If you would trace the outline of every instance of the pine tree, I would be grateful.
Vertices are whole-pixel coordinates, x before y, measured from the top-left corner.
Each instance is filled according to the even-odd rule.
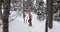
[[[53,26],[53,0],[47,0],[47,4],[48,16],[49,26],[50,30]]]
[[[47,14],[46,23],[45,28],[45,32],[48,32],[48,27],[51,29],[53,26],[53,0],[48,0],[46,1],[47,3]]]
[[[0,4],[0,19],[2,19],[2,12],[1,7],[2,9],[1,4],[2,6],[2,0],[0,0],[1,1]]]
[[[2,18],[3,24],[3,32],[9,32],[9,19],[8,21],[9,17],[10,12],[9,14],[10,10],[10,1],[12,0],[2,0],[4,1],[3,4],[3,12],[4,10],[3,15],[3,20]]]

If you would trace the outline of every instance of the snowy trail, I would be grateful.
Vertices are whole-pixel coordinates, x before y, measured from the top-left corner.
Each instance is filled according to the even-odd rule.
[[[37,14],[33,14],[33,18],[32,23],[33,27],[29,27],[28,24],[28,22],[26,23],[23,22],[23,20],[22,16],[17,16],[17,17],[14,21],[10,22],[9,31],[10,32],[45,32],[45,21],[46,20],[42,21],[37,20],[36,15]],[[50,29],[47,31],[52,32],[60,32],[60,22],[54,21],[53,24],[53,29]]]
[[[37,20],[37,15],[35,14],[33,14],[32,25],[34,26],[30,27],[28,24],[28,22],[26,23],[24,23],[22,14],[21,16],[17,15],[18,16],[14,18],[13,16],[14,20],[9,22],[9,32],[45,32],[45,21],[46,20],[42,21]],[[53,24],[53,28],[51,30],[50,28],[48,32],[60,32],[60,22],[56,21],[54,21]],[[4,26],[0,26],[0,32],[2,32],[2,27]]]
[[[33,18],[32,23],[33,27],[29,27],[28,24],[29,23],[24,23],[23,20],[22,16],[19,16],[16,18],[17,19],[11,22],[10,23],[9,28],[9,32],[44,32],[44,23],[43,22],[45,21],[40,22],[42,21],[37,21],[36,16],[37,15],[33,15]],[[35,17],[34,18],[34,16],[35,16]]]

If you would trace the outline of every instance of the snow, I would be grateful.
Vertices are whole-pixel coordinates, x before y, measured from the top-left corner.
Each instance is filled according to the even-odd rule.
[[[26,18],[26,22],[24,23],[23,19],[23,15],[18,15],[14,18],[11,17],[11,19],[15,19],[10,21],[9,22],[9,32],[45,32],[45,21],[46,20],[40,21],[37,19],[37,15],[32,13],[33,17],[32,22],[32,27],[29,26],[28,23],[29,25],[28,20],[28,16],[27,18],[28,14],[27,14]],[[48,30],[50,31],[48,32],[60,32],[60,22],[56,21],[54,21],[53,24],[53,28]],[[2,32],[2,26],[0,26],[0,32]],[[12,13],[10,16],[14,15],[12,14],[15,13],[17,12],[12,12]]]
[[[16,18],[17,19],[11,22],[10,23],[9,28],[10,26],[9,31],[12,32],[44,32],[44,24],[42,20],[42,22],[38,21],[37,20],[34,16],[35,16],[37,15],[33,15],[33,18],[32,23],[33,27],[29,27],[28,22],[26,23],[23,22],[23,20],[22,16],[19,16]],[[28,16],[28,15],[27,14],[27,16]],[[42,24],[42,25],[41,26],[41,24]],[[43,28],[43,29],[42,30],[42,28]]]
[[[0,32],[2,32],[2,26],[0,26]]]
[[[49,29],[49,32],[60,32],[60,22],[58,22],[54,21],[53,24],[53,29]]]

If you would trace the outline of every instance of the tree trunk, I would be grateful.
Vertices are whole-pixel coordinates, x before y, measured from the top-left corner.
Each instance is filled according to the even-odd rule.
[[[9,19],[8,21],[9,17],[10,12],[9,14],[10,10],[10,1],[12,0],[2,0],[4,1],[3,6],[4,9],[2,10],[4,11],[3,14],[3,21],[2,19],[3,23],[3,32],[9,32],[9,28],[8,30],[9,26]]]
[[[23,0],[23,19],[25,24],[25,13],[24,15],[25,11],[25,0]]]
[[[48,32],[48,15],[46,18],[45,30],[45,32]]]
[[[48,16],[49,26],[50,30],[53,26],[52,27],[53,21],[53,0],[47,0],[47,5],[48,9],[47,7],[48,11]]]
[[[2,18],[2,9],[1,11],[2,6],[1,8],[2,2],[0,2],[0,21]],[[0,0],[0,1],[1,1],[2,0]]]
[[[46,0],[47,4],[46,2],[47,6],[46,9],[47,7],[46,13],[47,11],[46,16],[46,21],[45,28],[45,32],[48,32],[48,7],[49,9],[48,5],[48,1],[50,0]]]

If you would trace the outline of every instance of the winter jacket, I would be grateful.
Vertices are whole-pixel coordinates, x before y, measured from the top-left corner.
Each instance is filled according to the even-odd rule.
[[[33,14],[29,13],[29,19],[33,20],[32,19],[32,15]]]

